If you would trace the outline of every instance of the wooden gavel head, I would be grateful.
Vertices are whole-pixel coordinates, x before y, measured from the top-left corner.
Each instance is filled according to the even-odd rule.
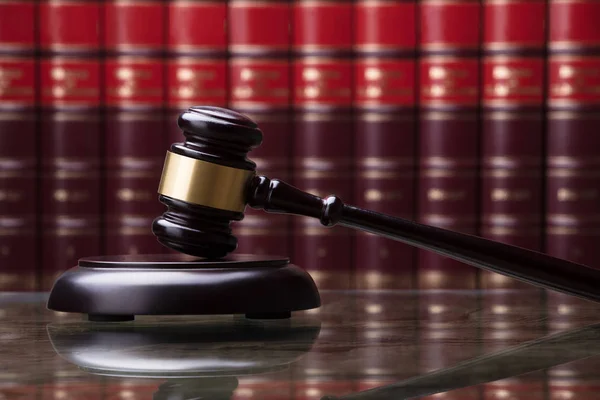
[[[223,108],[206,106],[190,107],[178,117],[178,125],[182,131],[185,139],[182,143],[173,143],[167,153],[159,186],[159,201],[168,208],[164,213],[153,221],[152,230],[160,243],[178,252],[200,257],[213,258],[222,258],[237,248],[237,239],[232,235],[231,222],[243,219],[246,187],[255,174],[256,164],[247,158],[247,153],[261,144],[263,136],[256,123],[242,114]]]

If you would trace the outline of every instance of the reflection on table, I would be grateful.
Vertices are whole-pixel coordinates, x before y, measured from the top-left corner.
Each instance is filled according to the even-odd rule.
[[[328,396],[358,399],[355,393],[389,385],[406,386],[418,379],[424,393],[435,392],[423,399],[497,400],[562,400],[595,398],[600,385],[600,339],[596,350],[593,340],[599,319],[599,305],[551,292],[536,290],[497,290],[493,291],[322,291],[323,305],[320,309],[296,313],[287,321],[249,321],[232,316],[141,318],[130,323],[91,325],[78,315],[57,313],[46,310],[44,294],[0,295],[0,399],[118,400],[196,398],[203,392],[203,398],[316,400]],[[527,341],[534,341],[533,356],[526,359],[556,365],[528,373],[529,361],[515,358],[514,366],[519,375],[513,376],[508,364],[508,378],[474,384],[437,393],[441,380],[429,378],[443,373],[448,383],[448,369],[476,359],[492,371],[501,364],[497,352],[512,351]],[[567,340],[548,343],[547,335],[565,335],[574,330],[588,334],[590,346],[582,346]],[[465,383],[477,374],[466,374]]]

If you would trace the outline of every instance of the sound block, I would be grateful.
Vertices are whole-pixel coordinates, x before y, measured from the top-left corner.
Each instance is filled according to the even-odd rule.
[[[87,314],[90,321],[115,322],[133,320],[136,315],[194,315],[243,314],[248,318],[289,318],[292,312],[320,307],[320,297],[315,283],[307,272],[282,257],[233,254],[221,259],[211,260],[180,254],[149,254],[88,257],[79,259],[77,266],[66,271],[55,282],[49,296],[47,308],[55,311]]]

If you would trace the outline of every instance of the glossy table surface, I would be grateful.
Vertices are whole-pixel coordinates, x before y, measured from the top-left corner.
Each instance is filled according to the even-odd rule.
[[[410,398],[480,400],[553,399],[600,399],[600,305],[548,291],[532,290],[497,290],[488,291],[321,291],[322,307],[316,310],[294,313],[290,320],[249,320],[235,316],[177,317],[138,317],[132,323],[90,323],[78,314],[62,314],[45,309],[47,294],[0,294],[0,399],[84,399],[88,400],[183,399],[406,399]]]

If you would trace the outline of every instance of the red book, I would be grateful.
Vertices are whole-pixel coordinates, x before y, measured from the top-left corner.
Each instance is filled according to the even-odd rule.
[[[290,3],[285,1],[257,2],[250,0],[231,0],[229,4],[229,70],[230,82],[229,107],[245,114],[257,122],[263,133],[263,143],[248,155],[257,165],[257,173],[286,181],[290,181],[292,131],[291,94],[291,66],[290,53],[291,37],[289,30],[292,15]],[[245,253],[291,256],[290,216],[266,213],[247,207],[243,221],[233,224],[233,233],[238,239],[238,253]]]
[[[547,174],[546,191],[546,252],[551,255],[595,267],[600,267],[600,247],[598,243],[600,236],[600,160],[598,153],[600,138],[597,133],[600,129],[600,34],[597,17],[600,13],[600,4],[596,1],[578,1],[550,0],[549,16],[550,20],[547,91],[547,133],[546,156]]]
[[[416,1],[380,1],[362,0],[355,3],[355,54],[354,75],[355,143],[354,154],[356,167],[354,203],[359,207],[411,220],[415,218],[416,112]],[[415,247],[368,233],[357,232],[354,258],[357,288],[375,289],[386,288],[410,288],[414,286]]]
[[[166,150],[164,105],[165,91],[163,55],[166,14],[164,2],[158,1],[123,1],[115,0],[105,3],[104,37],[107,54],[104,73],[106,116],[106,128],[104,137],[106,177],[105,183],[106,225],[106,253],[111,254],[164,253],[168,250],[159,244],[151,230],[152,221],[166,210],[157,199],[157,192]]]
[[[352,81],[353,7],[351,2],[342,0],[323,2],[301,0],[293,3],[292,35],[293,57],[292,69],[294,118],[293,163],[293,184],[303,190],[322,197],[333,194],[350,203],[353,199],[353,152]],[[310,272],[319,288],[330,288],[345,289],[353,287],[353,231],[343,227],[325,228],[315,218],[293,217],[293,262]]]
[[[163,147],[163,154],[175,143],[182,143],[185,139],[184,134],[177,124],[178,116],[191,106],[201,104],[224,107],[227,103],[227,32],[226,28],[227,10],[227,1],[210,1],[168,0],[166,4],[167,21],[166,26],[166,79],[165,83],[166,107],[165,143]],[[175,250],[166,249],[169,254]]]
[[[36,271],[39,261],[37,247],[37,199],[38,195],[36,173],[38,155],[37,150],[36,112],[38,83],[35,64],[36,30],[37,21],[34,2],[26,0],[16,1],[0,2],[0,267],[0,291],[27,291],[36,289]]]
[[[481,236],[502,242],[542,252],[543,226],[543,213],[544,101],[546,0],[515,0],[503,1],[487,0],[483,2],[484,14],[482,82],[483,86],[482,98],[483,116],[481,139],[481,209],[480,232]],[[532,286],[490,271],[482,271],[480,275],[482,288],[511,288]]]
[[[179,114],[191,106],[199,104],[208,104],[225,108],[227,101],[227,34],[226,29],[227,5],[225,1],[198,2],[185,0],[169,0],[167,4],[168,21],[166,26],[167,34],[167,54],[166,95],[168,112],[167,119],[167,143],[163,150],[167,150],[171,144],[185,141],[184,137],[176,122]]]
[[[447,1],[425,0],[419,4],[420,12],[419,106],[418,195],[418,220],[423,223],[469,234],[477,234],[479,198],[478,180],[479,128],[479,90],[480,2],[472,0]],[[473,267],[429,251],[418,250],[418,282],[420,288],[457,288],[468,289],[477,287],[477,270]]]
[[[98,29],[102,10],[99,2],[91,1],[42,1],[39,6],[41,59],[40,64],[40,75],[42,116],[40,141],[41,155],[42,269],[41,290],[49,290],[59,274],[76,265],[79,258],[92,255],[98,255],[102,253],[101,230],[101,172],[102,148],[101,143],[102,129],[100,115],[101,89],[100,45],[101,39]]]

